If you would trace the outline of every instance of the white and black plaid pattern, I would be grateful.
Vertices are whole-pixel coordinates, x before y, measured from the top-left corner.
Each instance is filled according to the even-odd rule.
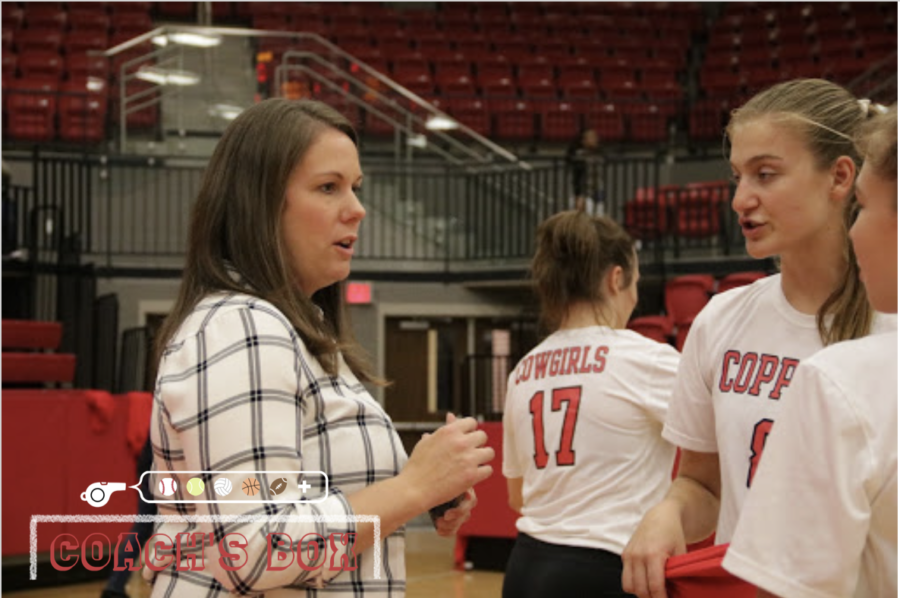
[[[408,458],[388,416],[341,360],[339,377],[329,377],[308,351],[284,315],[268,302],[248,295],[223,293],[205,298],[183,324],[165,350],[157,380],[151,430],[155,471],[322,471],[329,475],[330,495],[323,503],[255,504],[224,503],[160,505],[160,514],[219,515],[265,514],[354,515],[344,496],[398,474]],[[205,571],[177,571],[172,564],[155,576],[153,596],[223,596],[229,594],[280,596],[402,596],[405,590],[404,529],[381,541],[382,566],[379,580],[373,578],[372,548],[358,555],[355,571],[330,572],[328,563],[309,573],[295,563],[283,571],[267,571],[267,533],[278,531],[290,535],[294,550],[305,535],[314,532],[327,540],[332,533],[355,532],[355,523],[268,523],[158,524],[156,531],[174,540],[180,532],[212,534],[217,542],[228,533],[238,532],[247,538],[248,563],[235,572],[220,571],[218,548],[205,548]],[[216,500],[211,476],[205,477],[205,491],[197,499]],[[278,500],[291,496],[299,500],[302,492],[291,483]],[[173,474],[179,482],[175,498],[193,499],[182,491],[186,481]],[[264,495],[275,476],[258,476]],[[320,552],[320,557],[331,558],[330,548]],[[145,567],[144,576],[151,580],[152,572]]]

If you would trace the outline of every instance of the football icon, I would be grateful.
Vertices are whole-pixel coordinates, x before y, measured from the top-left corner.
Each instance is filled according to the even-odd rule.
[[[245,480],[242,485],[242,491],[248,496],[255,496],[260,490],[260,485],[258,481],[254,478],[250,477]]]
[[[272,482],[269,489],[272,495],[276,496],[281,494],[287,487],[287,478],[278,478]]]
[[[232,485],[231,481],[225,478],[220,478],[214,483],[215,492],[220,496],[225,496],[229,494],[232,489]]]
[[[158,489],[161,494],[165,496],[172,496],[177,490],[178,485],[176,480],[172,478],[164,478],[159,481]]]

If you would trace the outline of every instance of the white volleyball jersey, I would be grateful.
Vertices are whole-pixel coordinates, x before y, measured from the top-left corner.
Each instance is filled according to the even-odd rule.
[[[602,549],[621,554],[645,512],[660,501],[669,487],[675,448],[660,437],[680,354],[672,347],[646,338],[632,331],[599,326],[555,332],[521,360],[509,378],[504,417],[503,474],[508,478],[523,478],[523,506],[517,529],[547,543]]]
[[[897,338],[896,332],[833,345],[809,358],[799,368],[766,449],[766,455],[748,497],[723,565],[729,572],[777,595],[802,598],[854,596],[858,598],[897,596],[897,427],[898,423]]]
[[[693,451],[719,454],[721,478],[721,502],[716,537],[716,544],[729,542],[762,455],[766,440],[780,410],[784,392],[789,386],[800,362],[822,348],[815,316],[801,313],[790,305],[782,291],[780,273],[714,296],[694,321],[684,347],[676,384],[663,434],[673,444]],[[874,326],[878,331],[896,329],[896,317],[878,314]]]

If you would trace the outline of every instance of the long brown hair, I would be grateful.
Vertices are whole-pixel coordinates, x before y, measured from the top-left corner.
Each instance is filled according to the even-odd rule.
[[[352,336],[343,300],[343,283],[336,283],[306,297],[294,282],[280,228],[288,180],[292,172],[321,133],[329,128],[341,131],[358,145],[358,136],[349,121],[330,107],[319,102],[271,99],[259,103],[241,113],[229,126],[218,143],[205,172],[202,184],[191,214],[186,261],[182,282],[174,308],[163,324],[156,340],[154,365],[158,364],[165,348],[186,318],[204,296],[218,292],[247,293],[270,302],[290,321],[310,352],[330,375],[337,376],[339,352],[358,379],[379,384],[384,382],[375,376],[361,349]]]
[[[823,79],[798,79],[778,84],[756,95],[740,108],[733,111],[725,133],[731,138],[735,126],[765,116],[775,118],[778,123],[791,128],[802,137],[820,169],[829,169],[840,156],[848,156],[854,161],[857,174],[863,161],[855,145],[857,132],[869,116],[868,108],[843,87]],[[873,314],[863,286],[859,279],[859,268],[848,234],[857,213],[855,196],[851,191],[844,205],[844,257],[846,266],[839,283],[817,312],[817,323],[821,340],[825,345],[865,336],[870,331]]]
[[[884,112],[875,107],[871,108],[879,114],[864,125],[857,136],[857,146],[868,168],[882,178],[889,181],[897,181],[898,162],[897,143],[898,124],[897,115],[897,104],[895,103]],[[893,202],[896,210],[896,196]]]
[[[548,331],[554,331],[559,328],[572,304],[583,301],[592,303],[599,319],[605,299],[602,281],[611,267],[620,266],[623,270],[623,288],[631,284],[637,259],[632,238],[618,223],[607,217],[593,217],[580,210],[559,213],[548,218],[538,227],[536,249],[531,264],[531,274],[541,306],[541,322]]]

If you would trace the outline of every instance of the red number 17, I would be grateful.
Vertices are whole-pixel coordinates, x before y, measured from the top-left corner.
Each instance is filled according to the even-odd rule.
[[[570,466],[575,464],[575,453],[572,448],[582,390],[581,386],[553,389],[552,394],[551,407],[553,411],[561,410],[563,402],[567,403],[560,439],[559,448],[556,452],[556,463],[560,466]],[[535,451],[534,458],[535,464],[538,469],[546,468],[549,458],[544,441],[544,424],[543,413],[544,391],[538,391],[530,401],[530,412],[532,413]]]

